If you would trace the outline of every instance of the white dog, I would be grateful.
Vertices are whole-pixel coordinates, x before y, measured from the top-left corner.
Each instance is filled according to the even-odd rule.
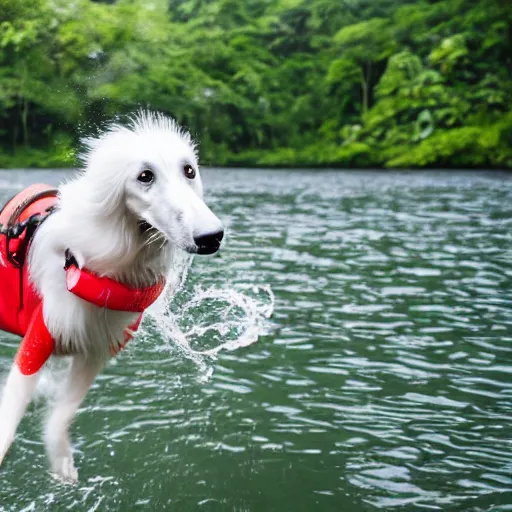
[[[110,356],[112,347],[121,347],[125,340],[125,331],[139,317],[138,313],[100,308],[71,293],[66,286],[65,253],[70,249],[79,268],[85,268],[98,276],[106,276],[129,287],[148,287],[170,273],[176,253],[182,250],[189,253],[210,254],[218,251],[223,235],[223,225],[202,200],[202,188],[195,146],[190,136],[173,121],[163,115],[141,112],[135,116],[127,127],[115,124],[99,137],[86,140],[87,150],[83,156],[84,170],[75,178],[59,188],[58,207],[36,231],[29,253],[28,268],[31,281],[42,299],[44,322],[55,343],[55,354],[72,355],[69,379],[49,414],[45,428],[45,440],[53,472],[63,480],[77,481],[77,472],[74,466],[69,431],[70,424],[89,387]],[[17,427],[34,392],[40,371],[25,376],[14,363],[6,382],[0,407],[0,465],[14,439]]]

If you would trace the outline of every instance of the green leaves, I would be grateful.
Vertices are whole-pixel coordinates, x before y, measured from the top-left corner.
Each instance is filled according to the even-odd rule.
[[[449,166],[472,167],[484,165],[510,167],[512,163],[512,152],[503,139],[512,132],[512,120],[508,119],[482,129],[478,127],[464,127],[446,131],[439,131],[416,146],[408,148],[408,150],[386,162],[386,167],[402,167],[406,168],[415,167]]]
[[[433,49],[429,56],[429,60],[433,65],[438,65],[443,73],[450,73],[458,65],[463,65],[469,57],[469,51],[466,44],[466,36],[463,34],[456,34],[456,35],[443,39],[440,44]]]
[[[343,46],[361,43],[366,43],[371,40],[372,41],[383,40],[388,30],[388,19],[374,18],[369,20],[350,25],[343,28],[335,35],[334,40],[338,44]]]
[[[405,87],[410,86],[416,83],[423,83],[425,78],[419,79],[419,76],[424,72],[424,68],[420,58],[408,51],[404,51],[394,55],[389,59],[386,70],[375,89],[378,96],[383,97],[389,96],[396,93]],[[434,79],[433,82],[437,82],[440,80]]]

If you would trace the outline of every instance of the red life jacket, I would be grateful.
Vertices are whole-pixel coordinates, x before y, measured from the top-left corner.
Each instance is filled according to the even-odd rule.
[[[32,233],[26,227],[17,237],[15,231],[32,217],[35,221],[33,227],[37,227],[37,220],[43,221],[57,204],[57,191],[52,187],[46,185],[38,184],[29,187],[18,194],[7,203],[0,214],[0,225],[3,229],[0,233],[0,329],[19,335],[24,336],[34,312],[41,301],[37,293],[30,282],[28,274],[28,267],[25,263]]]
[[[16,358],[21,373],[28,375],[34,374],[41,368],[54,351],[55,343],[44,322],[42,299],[31,283],[26,262],[30,243],[36,229],[51,213],[57,205],[57,190],[47,185],[31,185],[8,202],[0,214],[0,329],[19,335],[24,336]],[[76,263],[68,258],[65,268],[67,288],[72,293],[96,306],[113,310],[137,312],[141,313],[137,321],[126,329],[124,343],[119,349],[111,347],[113,356],[125,346],[139,326],[142,319],[142,312],[156,300],[165,287],[165,279],[150,287],[139,289],[130,288],[107,277],[100,277],[85,269],[79,269]]]

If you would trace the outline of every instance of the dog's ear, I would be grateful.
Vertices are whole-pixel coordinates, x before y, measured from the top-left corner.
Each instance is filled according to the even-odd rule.
[[[111,186],[102,191],[102,208],[105,215],[110,215],[118,211],[124,200],[124,193],[125,195],[124,187],[120,186],[119,182],[111,183]]]
[[[118,211],[123,202],[125,190],[115,175],[114,179],[106,180],[103,186],[94,188],[91,190],[94,207],[97,208],[102,215],[107,216],[111,215]]]

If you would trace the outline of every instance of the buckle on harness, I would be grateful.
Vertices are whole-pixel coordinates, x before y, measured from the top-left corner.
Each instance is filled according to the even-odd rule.
[[[79,267],[78,263],[76,259],[69,249],[66,249],[65,254],[65,259],[64,270],[68,271],[67,270],[71,267],[74,266],[78,268]]]
[[[7,258],[15,267],[20,268],[24,263],[26,255],[26,249],[32,238],[33,234],[44,218],[38,214],[34,214],[25,221],[5,227],[3,231],[6,237],[6,254]],[[11,242],[16,242],[13,248]]]

